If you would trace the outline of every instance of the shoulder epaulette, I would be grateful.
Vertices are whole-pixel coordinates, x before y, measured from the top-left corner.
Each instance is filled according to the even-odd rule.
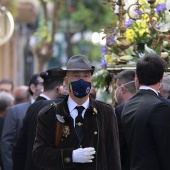
[[[39,114],[44,114],[48,112],[46,111],[48,111],[52,108],[56,106],[56,103],[54,102],[51,103],[45,106],[40,110]]]

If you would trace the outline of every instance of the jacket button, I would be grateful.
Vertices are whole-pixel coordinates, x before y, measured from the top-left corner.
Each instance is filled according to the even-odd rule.
[[[97,135],[97,131],[96,132],[95,130],[94,135]]]
[[[66,163],[70,163],[71,160],[70,157],[65,157],[64,162]]]

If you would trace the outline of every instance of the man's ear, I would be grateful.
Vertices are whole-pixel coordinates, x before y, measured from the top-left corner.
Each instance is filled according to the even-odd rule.
[[[35,85],[33,83],[32,85],[31,83],[30,88],[33,93],[35,93],[36,89]]]
[[[67,77],[65,77],[64,80],[65,85],[68,89],[69,87],[69,82]]]
[[[122,93],[125,94],[127,90],[125,86],[122,85],[121,88]]]
[[[139,82],[139,80],[136,74],[135,77],[135,82],[136,90],[138,90],[140,85]]]
[[[61,94],[62,94],[63,88],[63,86],[62,85],[58,85],[55,89],[56,93]]]

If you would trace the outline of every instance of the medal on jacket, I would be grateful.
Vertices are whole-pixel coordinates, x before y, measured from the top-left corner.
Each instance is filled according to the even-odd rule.
[[[93,114],[96,115],[97,115],[97,110],[94,106],[93,110]]]
[[[63,116],[61,116],[58,114],[56,114],[56,117],[59,122],[64,123],[65,121],[63,118]]]
[[[63,132],[62,130],[63,136],[67,137],[70,133],[70,129],[68,125],[67,127],[66,124],[63,128]]]

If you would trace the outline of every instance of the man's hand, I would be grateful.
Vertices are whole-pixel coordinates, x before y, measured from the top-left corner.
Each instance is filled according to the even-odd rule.
[[[72,156],[73,162],[80,163],[88,163],[93,162],[92,159],[94,159],[95,149],[93,147],[89,147],[87,148],[81,148],[74,150],[73,151]]]

